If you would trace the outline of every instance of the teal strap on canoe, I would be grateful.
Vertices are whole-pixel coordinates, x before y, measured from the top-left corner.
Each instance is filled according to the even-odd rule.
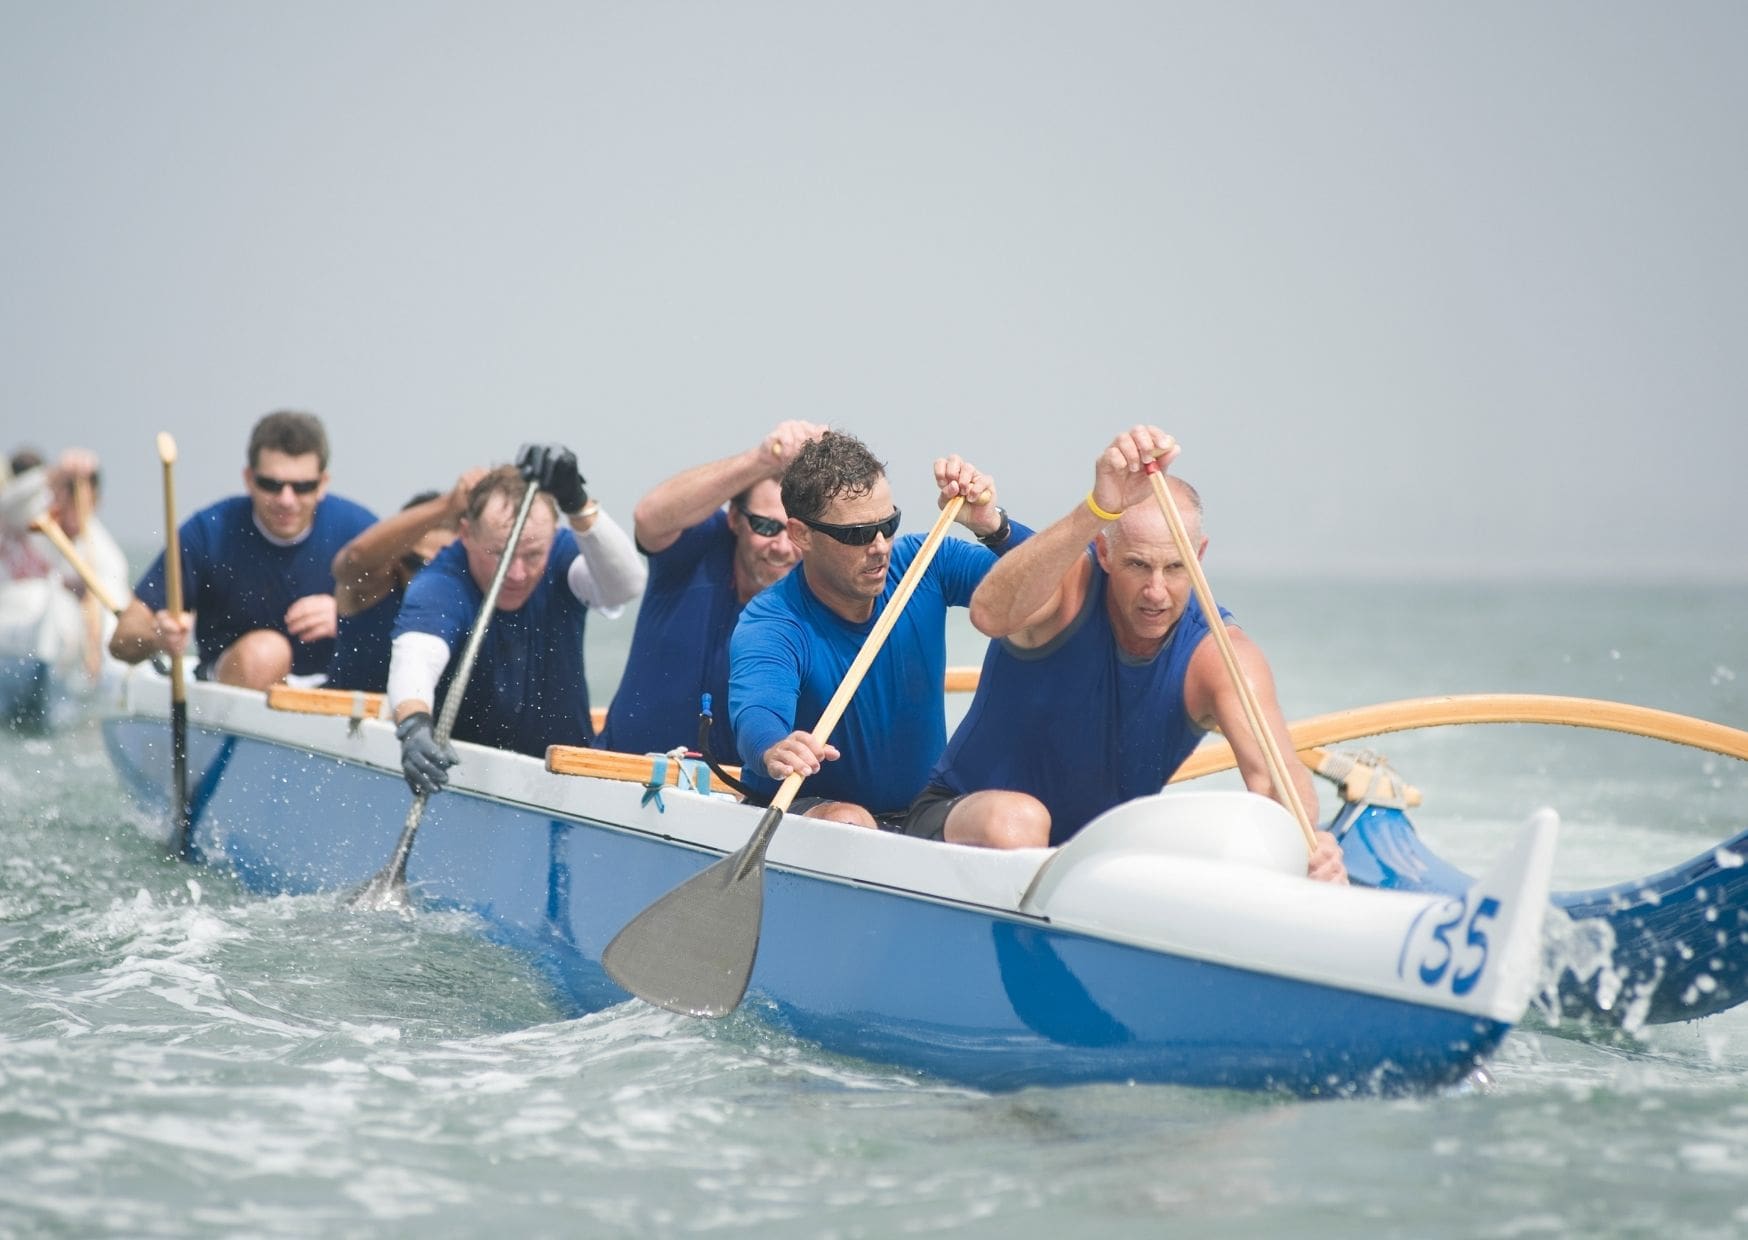
[[[651,773],[639,806],[646,807],[653,802],[660,813],[666,813],[662,796],[667,780],[668,763],[671,758],[675,763],[676,787],[708,796],[710,785],[710,772],[707,765],[701,759],[688,757],[685,749],[681,747],[664,754],[647,754],[652,760]]]
[[[651,774],[639,806],[646,807],[653,802],[659,813],[665,813],[665,805],[662,798],[662,793],[666,783],[668,760],[668,756],[664,754],[651,754],[652,762]]]

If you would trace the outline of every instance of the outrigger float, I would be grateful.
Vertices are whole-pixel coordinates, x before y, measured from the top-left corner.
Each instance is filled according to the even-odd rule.
[[[1333,1095],[1430,1089],[1462,1080],[1494,1051],[1537,994],[1556,818],[1541,810],[1489,872],[1457,893],[1334,887],[1305,880],[1301,831],[1274,802],[1245,792],[1170,792],[1120,806],[1059,848],[996,853],[817,822],[794,823],[770,845],[762,940],[747,1005],[754,1016],[827,1049],[986,1089],[1128,1080]],[[406,872],[422,905],[472,911],[492,938],[529,955],[579,1015],[629,998],[599,964],[608,941],[653,900],[743,846],[759,812],[709,788],[707,770],[682,760],[620,758],[646,774],[633,779],[559,773],[579,751],[554,751],[547,762],[461,743],[449,790],[431,800]],[[188,688],[188,853],[200,863],[227,866],[253,891],[295,894],[357,887],[384,863],[408,801],[393,732],[364,694],[326,694],[325,714],[272,708],[266,695],[202,683]],[[130,790],[158,817],[170,806],[169,683],[144,667],[128,677],[120,712],[104,721],[105,744]]]

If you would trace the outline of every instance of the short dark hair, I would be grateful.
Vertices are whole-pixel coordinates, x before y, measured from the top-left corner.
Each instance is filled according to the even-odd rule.
[[[786,513],[791,517],[803,520],[818,519],[838,497],[856,498],[868,494],[885,472],[885,467],[858,438],[845,432],[830,430],[803,445],[784,473],[781,482],[781,498]]]
[[[520,506],[528,484],[515,465],[499,465],[484,474],[468,493],[468,503],[464,516],[476,526],[493,497],[501,495],[513,509]],[[551,495],[543,492],[542,496],[551,506],[556,519],[558,505]]]
[[[248,466],[255,469],[262,451],[271,450],[294,456],[313,453],[318,456],[319,468],[325,472],[329,459],[329,447],[323,424],[314,414],[295,411],[276,411],[261,418],[254,426],[248,444]]]
[[[411,497],[400,509],[404,512],[413,508],[442,498],[444,493],[437,490],[424,490]],[[453,531],[458,527],[458,518],[446,512],[435,528]]]

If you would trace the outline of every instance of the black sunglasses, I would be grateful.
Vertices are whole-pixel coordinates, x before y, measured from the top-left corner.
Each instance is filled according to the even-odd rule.
[[[826,523],[801,517],[804,524],[843,544],[851,546],[865,546],[873,542],[876,536],[884,536],[890,541],[898,530],[902,512],[896,507],[891,515],[881,522],[845,525]]]
[[[760,536],[773,537],[783,532],[786,528],[786,523],[782,520],[753,513],[744,504],[736,503],[736,507],[753,531]]]
[[[277,494],[283,487],[290,487],[296,495],[311,495],[321,486],[321,479],[291,481],[278,479],[265,475],[253,474],[254,485],[260,490],[269,494]]]

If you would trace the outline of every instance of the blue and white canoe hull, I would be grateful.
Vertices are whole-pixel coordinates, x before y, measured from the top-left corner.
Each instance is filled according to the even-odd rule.
[[[747,1006],[757,1017],[829,1049],[989,1089],[1096,1081],[1142,1081],[1321,1094],[1428,1088],[1460,1080],[1494,1050],[1533,997],[1540,968],[1540,930],[1556,829],[1551,812],[1535,819],[1509,857],[1459,898],[1326,887],[1305,881],[1298,831],[1274,803],[1243,793],[1171,794],[1122,807],[1062,848],[998,854],[828,824],[792,821],[776,834],[769,856],[763,934]],[[721,798],[670,789],[647,805],[640,784],[553,775],[528,758],[465,745],[449,791],[430,801],[409,863],[408,880],[425,903],[475,911],[495,938],[529,954],[581,1014],[628,999],[598,966],[602,949],[628,920],[665,892],[746,841],[758,812]],[[190,688],[193,845],[206,862],[229,865],[253,890],[294,893],[353,886],[375,873],[389,856],[409,804],[392,731],[384,722],[270,712],[260,695],[203,684]],[[168,765],[167,688],[155,676],[132,677],[127,710],[104,725],[111,756],[137,795],[161,808]],[[1222,822],[1245,856],[1203,855]]]

